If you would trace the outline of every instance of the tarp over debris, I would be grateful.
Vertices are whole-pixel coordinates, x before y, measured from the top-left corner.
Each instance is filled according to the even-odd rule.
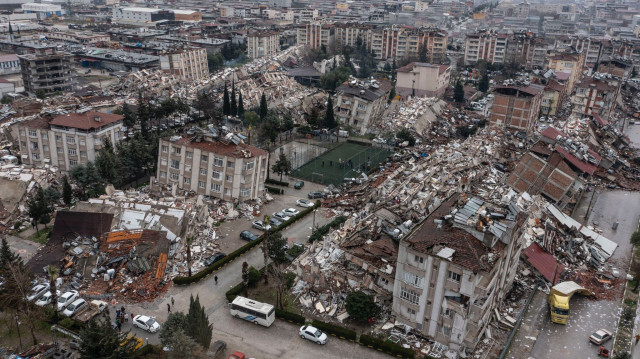
[[[560,275],[564,269],[566,267],[558,262],[555,258],[536,243],[534,242],[523,253],[530,264],[544,276],[547,280],[553,284],[560,279]]]

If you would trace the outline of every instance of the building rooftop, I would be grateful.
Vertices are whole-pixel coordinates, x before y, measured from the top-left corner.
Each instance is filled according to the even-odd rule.
[[[175,145],[184,145],[184,146],[198,149],[205,151],[230,157],[241,158],[250,158],[262,156],[266,156],[268,154],[265,150],[249,145],[243,143],[235,144],[231,142],[225,142],[217,140],[206,140],[199,136],[184,136],[179,138],[170,137],[164,139]]]
[[[336,94],[340,92],[354,96],[359,97],[368,101],[372,102],[384,96],[391,90],[392,86],[389,82],[385,81],[380,81],[377,89],[372,86],[364,86],[362,89],[359,85],[354,85],[353,82],[345,81],[342,85],[336,88]]]
[[[544,90],[544,85],[531,84],[530,85],[522,86],[506,85],[508,86],[497,86],[493,89],[499,94],[509,96],[535,96],[539,94]]]
[[[121,120],[125,117],[115,114],[110,114],[93,111],[89,111],[84,113],[72,113],[55,117],[49,124],[52,125],[81,129],[83,130],[96,129]]]

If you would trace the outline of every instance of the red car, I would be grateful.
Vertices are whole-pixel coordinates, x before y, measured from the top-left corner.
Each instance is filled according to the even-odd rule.
[[[230,354],[228,358],[229,359],[245,359],[246,357],[244,353],[240,352],[235,352],[231,354]]]

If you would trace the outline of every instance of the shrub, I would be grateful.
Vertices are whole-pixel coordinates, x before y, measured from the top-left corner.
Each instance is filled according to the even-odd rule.
[[[285,285],[288,290],[292,288],[295,282],[296,274],[297,273],[291,272],[287,272],[285,275]]]
[[[150,354],[154,354],[155,353],[155,349],[153,345],[149,344],[147,344],[143,346],[138,350],[134,352],[134,357],[137,358],[146,356]]]
[[[289,312],[285,310],[277,309],[275,309],[275,314],[277,318],[291,322],[300,325],[304,325],[306,321],[305,317],[301,315],[294,313]]]
[[[279,188],[268,186],[265,185],[265,190],[266,188],[267,192],[274,194],[283,194],[284,192],[284,190]]]
[[[345,303],[345,307],[351,318],[360,322],[367,322],[372,317],[374,318],[378,316],[380,312],[380,307],[374,302],[373,297],[361,291],[355,291],[348,294]]]
[[[226,298],[228,302],[232,302],[244,289],[244,284],[245,283],[241,282],[225,293]]]
[[[67,329],[68,329],[74,326],[75,324],[74,320],[70,318],[63,318],[59,323],[59,325]]]
[[[324,322],[317,320],[313,320],[312,325],[313,326],[327,333],[342,338],[340,339],[356,340],[356,332],[350,329],[340,326],[329,323]]]
[[[303,246],[299,246],[295,245],[290,249],[287,252],[288,255],[295,259],[298,256],[302,253],[303,253],[305,249],[304,248]]]
[[[22,226],[22,221],[16,221],[14,224],[13,228],[17,230],[18,229]]]
[[[401,358],[415,358],[415,352],[411,349],[405,348],[400,345],[387,341],[382,340],[374,337],[362,334],[360,337],[360,343],[367,346]]]
[[[346,217],[340,216],[336,218],[331,222],[323,226],[318,228],[309,238],[309,242],[314,242],[314,241],[322,239],[322,237],[328,233],[332,228],[336,228],[340,226],[345,220],[346,222]]]
[[[260,271],[253,267],[250,267],[248,271],[248,285],[253,288],[260,279],[262,275]]]
[[[269,184],[282,186],[287,187],[289,186],[289,182],[275,180],[270,178],[265,180],[265,184]]]

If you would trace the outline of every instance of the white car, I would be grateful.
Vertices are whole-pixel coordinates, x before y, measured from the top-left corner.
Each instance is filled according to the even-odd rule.
[[[327,340],[327,335],[318,329],[314,327],[305,325],[301,327],[299,333],[301,338],[309,340],[322,345],[326,344]]]
[[[272,214],[272,216],[279,220],[285,222],[283,221],[288,221],[291,217],[288,215],[282,212],[276,212]]]
[[[282,211],[285,215],[290,216],[294,216],[300,213],[297,209],[293,208],[287,208]]]
[[[271,229],[271,225],[267,224],[266,226],[261,220],[257,220],[253,222],[252,223],[252,227],[263,231],[267,231]]]
[[[160,328],[160,324],[154,319],[150,317],[143,315],[136,315],[134,318],[133,322],[133,326],[136,327],[140,328],[149,332],[152,333],[158,332]]]
[[[27,298],[30,301],[34,301],[38,299],[46,293],[49,289],[49,284],[45,283],[43,284],[38,284],[32,288],[31,293]]]
[[[47,291],[44,295],[39,298],[35,303],[37,306],[41,306],[42,307],[47,305],[51,303],[52,298],[52,294],[51,291]],[[60,291],[57,291],[57,295],[60,295]]]
[[[308,208],[313,207],[314,205],[314,203],[306,199],[298,199],[296,202],[297,205],[301,207]]]
[[[72,291],[65,292],[63,295],[59,296],[57,306],[57,310],[60,311],[64,310],[67,306],[75,301],[78,297],[79,296],[77,291],[75,290],[70,290]]]
[[[66,309],[62,312],[64,316],[71,317],[79,312],[88,306],[88,303],[83,299],[77,299],[66,307]]]

